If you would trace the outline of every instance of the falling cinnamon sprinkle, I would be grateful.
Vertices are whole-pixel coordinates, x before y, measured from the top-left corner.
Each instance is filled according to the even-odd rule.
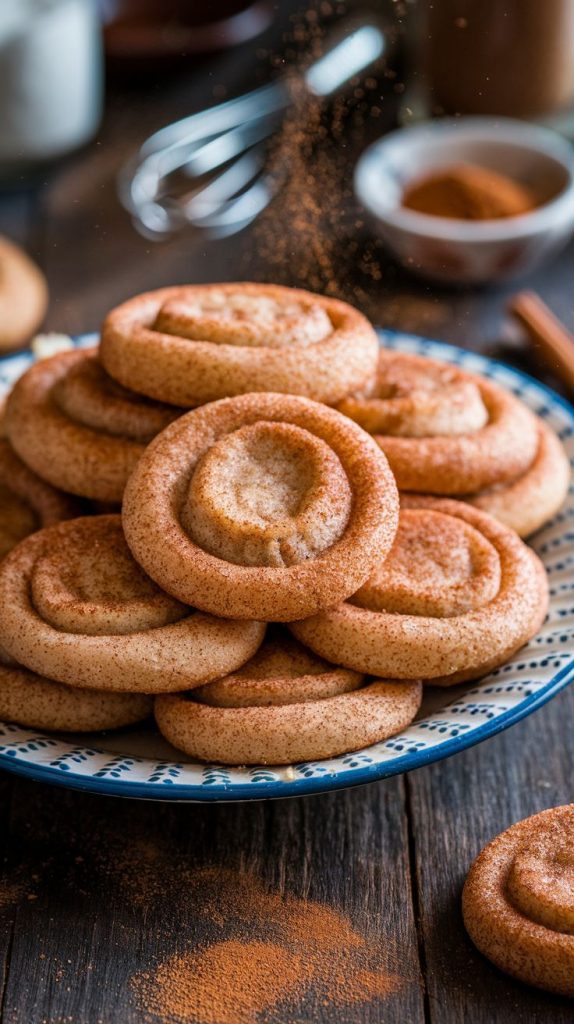
[[[245,275],[249,277],[251,252],[256,253],[258,279],[262,279],[261,266],[266,268],[263,279],[278,283],[296,285],[362,305],[369,299],[369,286],[383,278],[380,240],[364,238],[364,224],[353,194],[351,154],[356,154],[377,131],[382,104],[392,104],[391,93],[398,90],[394,72],[387,67],[384,58],[377,67],[349,82],[343,92],[328,103],[312,98],[296,80],[292,87],[293,105],[286,114],[281,128],[269,145],[267,172],[275,185],[274,200],[255,222],[253,233],[256,245],[245,254]],[[334,13],[340,16],[346,13],[345,5],[327,5],[315,2],[309,9],[294,16],[291,37],[282,59],[291,67],[297,68],[320,55],[326,36],[333,28],[324,17]],[[397,26],[388,25],[390,34],[397,32]]]

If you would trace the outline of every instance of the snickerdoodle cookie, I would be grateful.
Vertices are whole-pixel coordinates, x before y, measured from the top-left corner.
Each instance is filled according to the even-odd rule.
[[[468,495],[497,484],[509,482],[528,470],[536,456],[539,440],[537,422],[533,413],[513,395],[487,379],[434,359],[381,349],[376,386],[363,397],[348,398],[337,407],[357,422],[373,435],[387,456],[400,490],[452,496]]]
[[[266,641],[254,657],[239,671],[187,694],[156,699],[155,714],[160,730],[169,741],[192,756],[229,764],[280,764],[328,758],[384,740],[409,725],[421,704],[421,684],[417,682],[366,681],[363,675],[331,665],[306,650],[282,629],[271,628]]]
[[[3,663],[9,661],[0,650],[0,719],[13,722],[25,727],[57,731],[86,732],[107,730],[121,728],[143,720],[151,714],[153,706],[153,698],[144,694],[96,691],[67,686],[31,672],[15,663]]]
[[[571,480],[571,466],[561,442],[553,430],[543,420],[537,419],[539,440],[537,452],[532,463],[523,474],[507,483],[502,484],[466,499],[476,507],[489,513],[525,538],[541,527],[559,511],[566,497]]]
[[[57,490],[40,478],[21,461],[6,440],[0,438],[0,560],[25,537],[42,527],[50,525],[78,514],[79,510],[77,501]]]
[[[349,304],[310,292],[273,285],[245,283],[171,287],[140,295],[111,311],[102,329],[101,358],[108,373],[127,387],[160,400],[190,408],[223,397],[257,391],[296,394],[333,404],[348,394],[369,384],[376,370],[378,347],[377,336],[366,318]]]
[[[363,584],[394,541],[398,512],[398,491],[384,455],[370,437],[355,424],[337,412],[305,398],[272,394],[250,394],[214,402],[186,414],[154,439],[129,481],[123,505],[123,522],[127,541],[136,559],[165,590],[195,607],[229,618],[250,618],[281,622],[302,618],[346,599]]]
[[[161,591],[134,561],[124,540],[119,516],[111,515],[72,520],[43,530],[27,538],[7,556],[0,568],[0,644],[12,658],[34,672],[68,685],[91,689],[116,690],[149,693],[188,689],[237,669],[254,654],[264,635],[264,625],[254,622],[224,621],[192,610]]]
[[[37,473],[53,485],[77,495],[103,501],[120,501],[126,481],[149,441],[182,411],[130,392],[108,377],[100,363],[95,349],[77,349],[60,353],[34,364],[17,382],[7,401],[5,427],[10,441],[22,459]]]
[[[463,891],[463,913],[466,929],[477,948],[501,970],[528,984],[574,998],[574,804],[543,811],[517,823],[498,836],[484,848],[470,869]]]
[[[481,511],[453,500],[405,496],[395,543],[387,559],[383,559],[367,583],[349,600],[333,609],[291,626],[295,636],[323,657],[356,670],[389,678],[420,678],[441,686],[479,677],[504,662],[536,633],[545,617],[548,599],[546,573],[537,556],[509,529]]]

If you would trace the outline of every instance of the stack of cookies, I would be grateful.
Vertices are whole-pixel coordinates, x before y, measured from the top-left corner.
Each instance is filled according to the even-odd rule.
[[[547,612],[545,569],[521,538],[555,514],[569,486],[569,466],[558,438],[517,399],[487,380],[433,360],[380,350],[374,330],[360,313],[343,302],[287,288],[252,284],[175,287],[141,295],[110,312],[104,324],[99,349],[62,352],[36,364],[18,381],[7,402],[0,460],[0,716],[34,728],[77,731],[116,728],[139,721],[153,712],[163,736],[191,757],[231,764],[277,764],[331,757],[379,742],[407,727],[419,709],[423,683],[445,686],[479,677],[505,661],[537,632]]]

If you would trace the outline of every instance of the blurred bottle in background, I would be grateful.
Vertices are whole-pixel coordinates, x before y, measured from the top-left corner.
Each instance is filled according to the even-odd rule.
[[[74,150],[88,141],[96,132],[102,112],[103,84],[101,25],[96,5],[92,0],[0,0],[0,179],[5,180],[24,180],[49,162]]]
[[[419,41],[413,69],[425,80],[427,112],[432,115],[480,114],[535,118],[551,117],[574,107],[574,0],[479,0],[417,0],[411,11]]]

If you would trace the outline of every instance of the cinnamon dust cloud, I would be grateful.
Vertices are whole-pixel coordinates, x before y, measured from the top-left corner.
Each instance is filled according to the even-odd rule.
[[[390,261],[381,239],[374,237],[355,198],[353,188],[353,169],[362,151],[385,132],[396,126],[405,88],[402,66],[395,60],[395,49],[400,52],[410,8],[403,0],[395,0],[386,13],[389,46],[386,54],[366,73],[358,77],[327,105],[310,98],[300,88],[279,132],[269,143],[268,166],[275,198],[245,235],[240,276],[245,280],[254,279],[306,288],[356,304],[375,324],[383,321],[390,328],[437,335],[452,318],[450,303],[438,294],[415,294],[402,269]],[[285,63],[300,70],[303,59],[319,55],[333,19],[352,13],[352,8],[342,3],[314,0],[303,13],[294,17],[285,56],[270,59],[279,75],[285,71]],[[261,53],[259,58],[267,60],[269,55]]]
[[[353,194],[353,167],[362,149],[394,124],[404,85],[399,68],[383,57],[363,75],[357,76],[328,104],[312,98],[295,82],[293,86],[293,105],[286,115],[281,129],[269,144],[268,167],[275,198],[257,220],[250,237],[250,248],[256,260],[257,278],[302,287],[368,307],[370,287],[384,276],[381,242],[370,238]],[[343,3],[317,2],[294,18],[284,57],[285,63],[301,72],[304,60],[318,58],[329,30],[329,19],[340,19],[354,12]],[[391,53],[393,40],[402,33],[406,6],[400,2],[392,4],[387,29]],[[243,276],[249,278],[251,254],[245,253]],[[267,268],[263,279],[260,267]]]

